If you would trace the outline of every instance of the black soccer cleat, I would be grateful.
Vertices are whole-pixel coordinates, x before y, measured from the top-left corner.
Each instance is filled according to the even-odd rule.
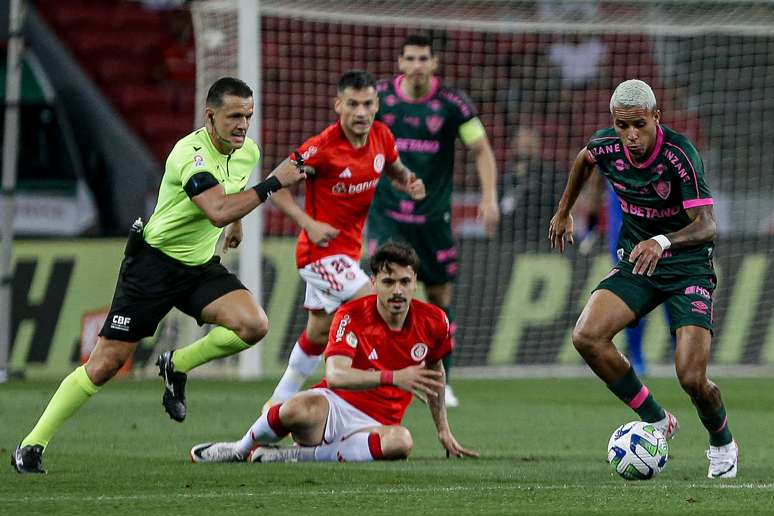
[[[44,448],[40,445],[24,446],[19,445],[11,456],[11,464],[19,474],[46,474],[46,471],[43,467],[42,457]]]
[[[187,374],[174,371],[174,367],[172,361],[172,351],[168,351],[159,355],[156,364],[159,368],[159,375],[163,378],[165,386],[162,403],[169,416],[175,421],[182,422],[186,416],[186,406],[185,387],[187,379]]]

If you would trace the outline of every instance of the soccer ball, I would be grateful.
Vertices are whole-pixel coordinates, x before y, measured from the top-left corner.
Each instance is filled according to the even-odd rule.
[[[608,444],[608,461],[612,467],[619,475],[628,480],[645,480],[653,478],[664,469],[668,459],[668,446],[667,441],[663,434],[650,423],[635,421],[620,426],[613,432]]]

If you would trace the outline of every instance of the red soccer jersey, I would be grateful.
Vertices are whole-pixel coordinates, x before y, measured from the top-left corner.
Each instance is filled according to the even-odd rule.
[[[361,254],[363,226],[379,179],[384,169],[397,160],[398,155],[394,137],[385,124],[375,121],[370,131],[366,144],[360,148],[354,148],[346,138],[339,122],[328,127],[322,133],[307,140],[299,149],[307,165],[315,169],[314,177],[306,181],[305,210],[315,220],[327,223],[341,231],[331,242],[327,247],[319,247],[312,243],[304,231],[299,234],[296,250],[296,259],[298,268],[330,255],[344,254],[359,262]]]
[[[352,358],[352,368],[364,370],[397,370],[424,362],[428,364],[437,362],[452,350],[448,319],[441,309],[428,303],[413,300],[402,329],[397,331],[389,328],[376,309],[376,295],[371,295],[344,304],[337,312],[331,326],[325,357],[340,355]],[[366,390],[331,389],[339,396],[366,414],[385,425],[399,425],[413,395],[395,386],[381,386]],[[328,387],[327,382],[324,378],[319,387]]]

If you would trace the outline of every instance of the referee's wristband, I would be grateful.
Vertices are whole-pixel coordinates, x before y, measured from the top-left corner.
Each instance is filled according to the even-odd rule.
[[[655,241],[661,246],[662,250],[663,251],[669,249],[671,246],[671,242],[665,235],[661,234],[653,237],[651,239]]]
[[[270,177],[253,187],[257,194],[261,203],[265,202],[273,193],[281,189],[282,185],[279,180],[276,176],[270,176]]]
[[[390,385],[388,386],[394,385],[393,380],[394,371],[390,370],[382,370],[380,373],[380,385]]]

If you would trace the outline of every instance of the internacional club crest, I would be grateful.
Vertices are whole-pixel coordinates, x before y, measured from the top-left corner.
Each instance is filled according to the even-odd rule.
[[[428,346],[424,343],[419,342],[415,344],[411,349],[411,354],[412,358],[417,362],[421,362],[426,356],[428,352]]]

